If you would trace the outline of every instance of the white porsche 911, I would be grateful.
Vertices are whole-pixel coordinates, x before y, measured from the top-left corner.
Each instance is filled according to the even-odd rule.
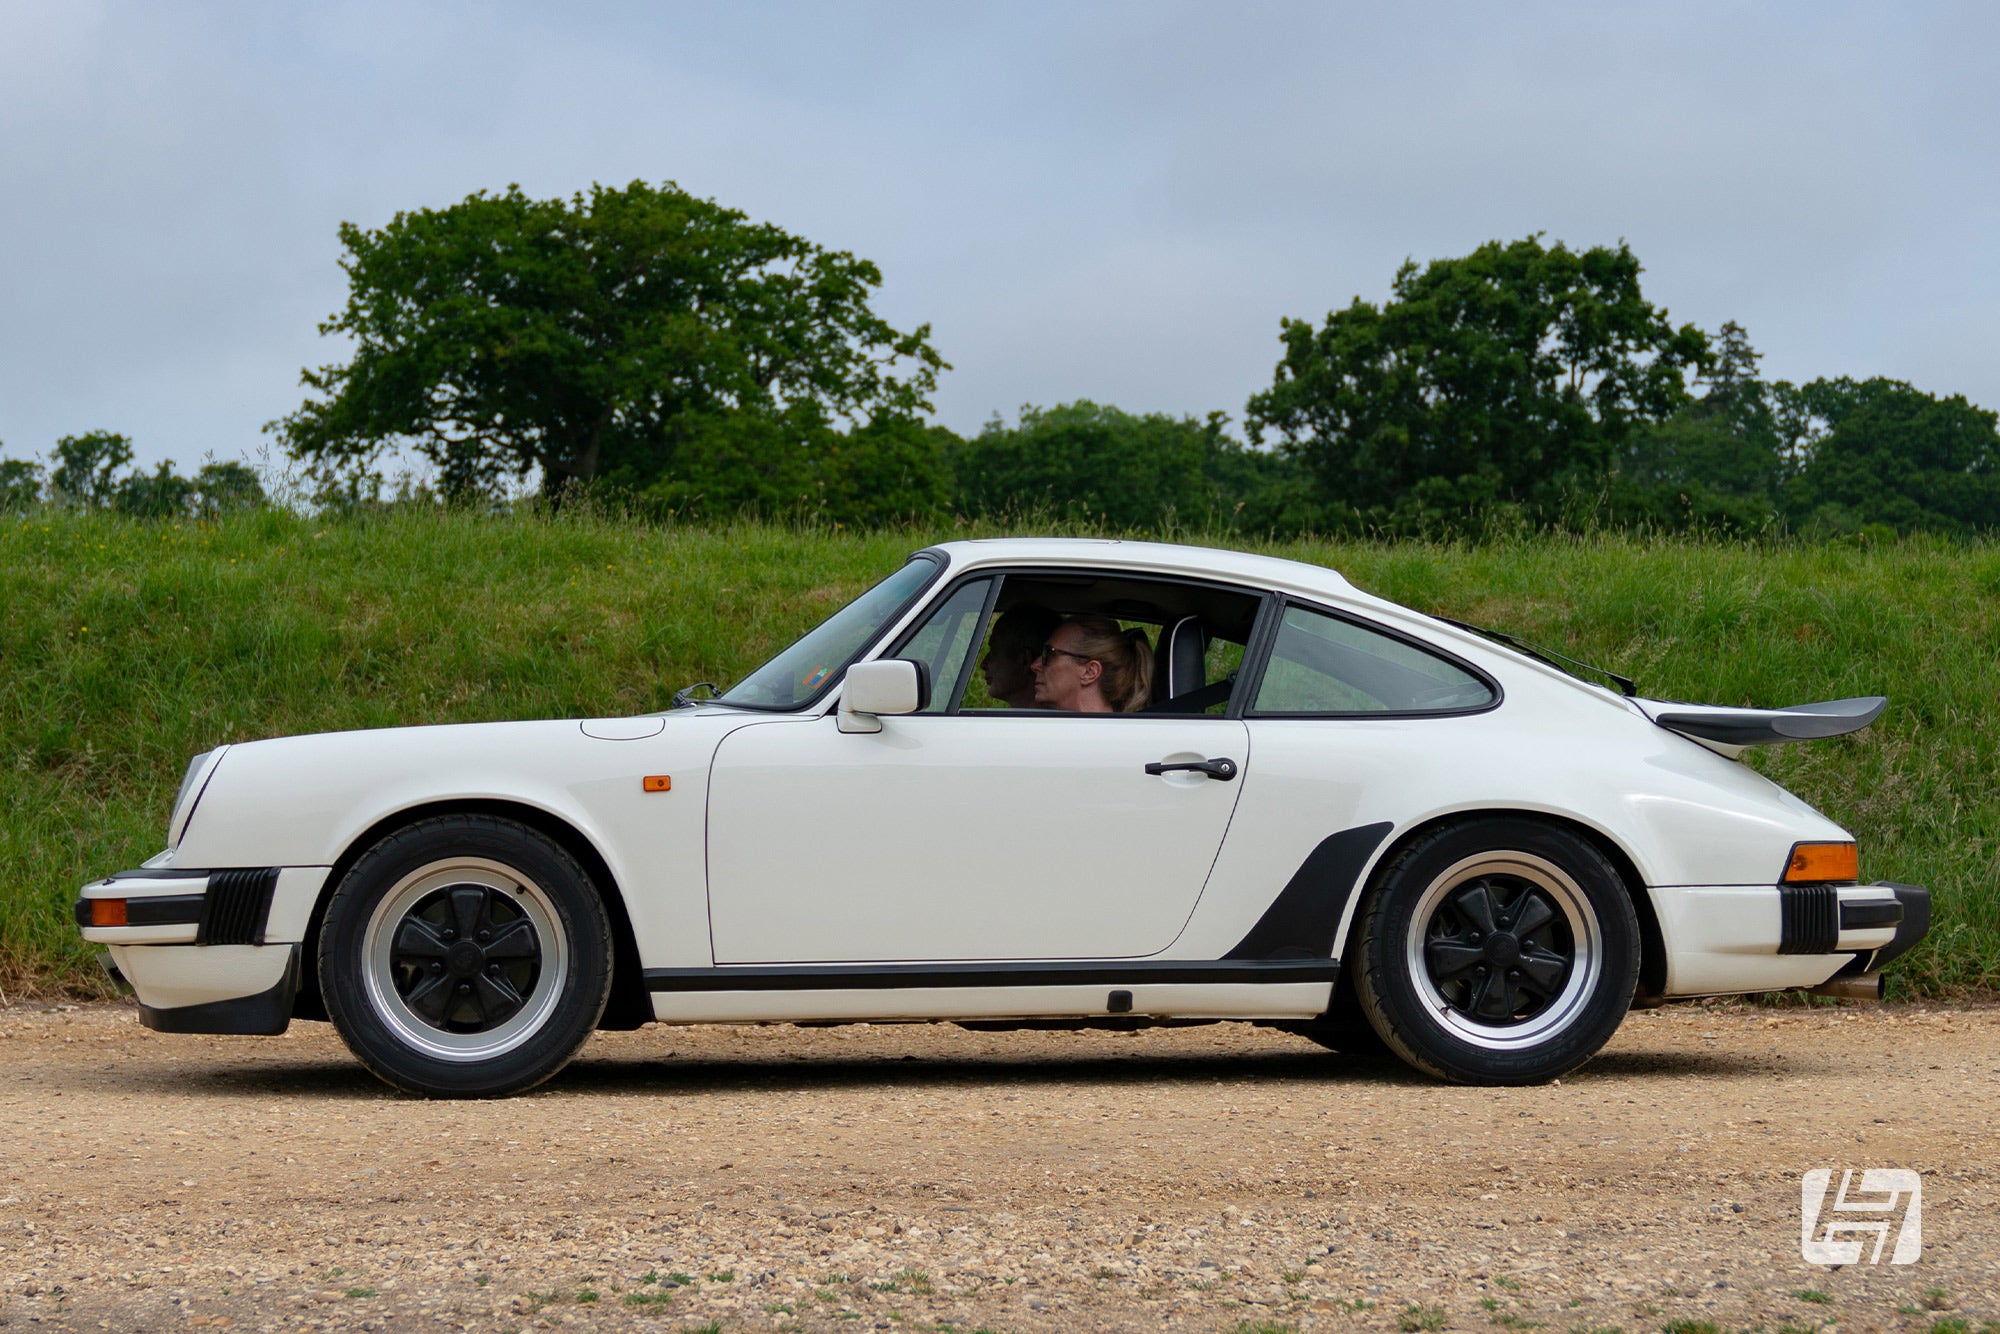
[[[1326,568],[1223,551],[1116,541],[1015,539],[930,547],[727,691],[656,715],[343,732],[220,746],[190,762],[158,857],[83,888],[76,919],[136,988],[143,1023],[166,1032],[279,1034],[293,1018],[329,1018],[366,1066],[398,1088],[436,1096],[491,1096],[527,1089],[562,1068],[593,1030],[646,1023],[929,1020],[1118,1027],[1222,1018],[1275,1024],[1340,1049],[1384,1046],[1432,1076],[1484,1084],[1549,1080],[1597,1053],[1635,1002],[1799,988],[1879,995],[1881,968],[1925,934],[1930,896],[1920,887],[1861,882],[1852,836],[1734,758],[1747,745],[1840,735],[1873,721],[1881,698],[1765,710],[1663,703],[1568,675],[1545,657],[1362,593]]]

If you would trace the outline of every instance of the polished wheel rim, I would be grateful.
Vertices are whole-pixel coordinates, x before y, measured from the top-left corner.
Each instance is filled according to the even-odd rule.
[[[425,865],[396,883],[372,912],[364,936],[365,982],[372,1008],[406,1045],[438,1058],[455,1061],[484,1060],[513,1050],[539,1031],[555,1008],[569,970],[569,952],[552,903],[542,888],[513,868],[489,860],[467,858]]]
[[[1462,860],[1434,879],[1416,904],[1407,938],[1406,965],[1425,1007],[1446,1030],[1475,1045],[1498,1052],[1536,1046],[1569,1027],[1587,1006],[1603,972],[1603,941],[1596,914],[1575,878],[1556,864],[1524,852],[1492,852]]]

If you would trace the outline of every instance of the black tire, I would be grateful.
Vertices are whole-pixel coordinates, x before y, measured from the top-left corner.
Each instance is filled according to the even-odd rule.
[[[581,867],[553,841],[522,825],[494,817],[465,815],[424,820],[382,840],[356,860],[330,899],[319,942],[319,974],[330,1018],[354,1054],[377,1076],[404,1091],[435,1097],[495,1097],[530,1089],[564,1067],[593,1031],[608,998],[611,975],[611,934],[602,901]]]
[[[1629,892],[1608,859],[1590,843],[1558,827],[1523,818],[1489,817],[1451,825],[1418,838],[1382,868],[1357,922],[1357,997],[1371,1024],[1395,1053],[1422,1071],[1453,1082],[1496,1085],[1537,1083],[1559,1077],[1587,1061],[1608,1041],[1629,1008],[1639,970],[1639,927]]]

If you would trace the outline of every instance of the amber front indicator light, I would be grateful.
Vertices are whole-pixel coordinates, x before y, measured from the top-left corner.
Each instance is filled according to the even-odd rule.
[[[1850,842],[1838,843],[1798,843],[1792,850],[1782,882],[1792,884],[1807,883],[1854,882],[1859,880],[1858,855],[1857,845]]]
[[[92,927],[122,927],[128,925],[127,900],[99,898],[91,901],[90,915]]]

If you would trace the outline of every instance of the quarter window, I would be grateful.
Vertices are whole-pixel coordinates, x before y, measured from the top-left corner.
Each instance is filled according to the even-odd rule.
[[[1494,701],[1493,687],[1464,667],[1384,632],[1304,607],[1287,607],[1253,706],[1257,713],[1339,715],[1455,713],[1487,707]]]

